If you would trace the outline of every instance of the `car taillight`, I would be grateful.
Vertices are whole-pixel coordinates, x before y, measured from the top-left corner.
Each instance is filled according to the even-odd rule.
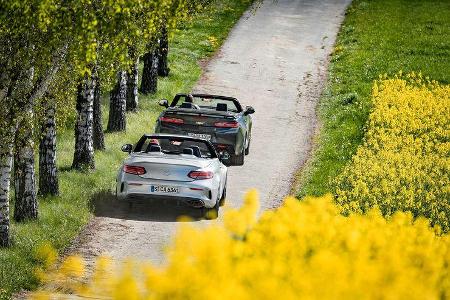
[[[213,178],[214,175],[213,172],[209,171],[192,171],[188,174],[188,178],[189,177],[196,180],[200,180],[209,179]]]
[[[232,122],[215,122],[214,125],[215,127],[224,128],[237,128],[239,126],[238,122],[234,121],[230,121]]]
[[[184,120],[183,119],[175,118],[164,117],[160,117],[159,119],[160,121],[165,123],[180,124],[184,124]]]
[[[144,167],[136,166],[126,165],[125,164],[123,169],[125,173],[137,175],[142,175],[146,173],[146,171]]]

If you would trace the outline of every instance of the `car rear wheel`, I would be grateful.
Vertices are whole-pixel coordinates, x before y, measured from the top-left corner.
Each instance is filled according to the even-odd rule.
[[[244,165],[245,149],[243,149],[242,153],[238,155],[232,154],[230,158],[231,166],[240,166]]]
[[[211,208],[202,207],[203,216],[205,219],[210,220],[217,219],[220,205],[220,200],[217,200],[215,206]]]
[[[237,155],[232,155],[230,161],[231,159],[231,165],[234,166],[242,166],[244,163],[244,155],[245,157],[244,152],[243,154]]]
[[[222,195],[221,199],[219,201],[219,206],[224,206],[226,197],[226,182],[225,185]]]
[[[247,147],[245,150],[245,155],[248,155],[250,150],[250,145],[251,141],[249,138],[248,142]]]

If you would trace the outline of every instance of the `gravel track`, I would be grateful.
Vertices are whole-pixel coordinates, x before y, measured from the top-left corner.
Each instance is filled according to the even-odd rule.
[[[227,205],[239,208],[245,191],[253,187],[259,190],[261,198],[261,211],[279,206],[284,196],[289,193],[295,172],[306,160],[311,147],[316,122],[315,109],[326,74],[327,61],[346,7],[351,0],[267,0],[255,11],[251,10],[244,15],[232,31],[220,51],[205,67],[204,73],[194,91],[236,96],[244,105],[252,105],[255,109],[250,155],[246,157],[245,166],[229,168]],[[177,228],[176,217],[187,214],[195,218],[198,211],[166,203],[137,203],[131,208],[114,202],[109,195],[98,195],[94,204],[96,216],[83,231],[68,252],[81,254],[89,264],[100,254],[105,254],[119,260],[129,257],[151,261],[157,264],[164,263],[164,250]],[[211,221],[197,220],[199,226],[220,221],[220,215],[218,220]]]

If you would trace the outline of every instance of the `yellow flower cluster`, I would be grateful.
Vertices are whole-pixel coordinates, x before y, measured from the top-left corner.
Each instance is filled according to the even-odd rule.
[[[42,264],[44,268],[47,268],[51,266],[56,262],[58,255],[57,251],[53,248],[51,244],[47,243],[42,243],[44,244],[39,245],[34,252],[34,257],[38,262]]]
[[[412,73],[405,76],[399,75],[392,79],[381,77],[373,86],[372,93],[374,109],[369,118],[367,131],[364,144],[359,147],[351,162],[336,179],[336,188],[337,201],[347,213],[352,211],[365,212],[372,207],[378,207],[386,217],[397,211],[410,211],[415,216],[424,216],[430,219],[433,225],[439,225],[444,232],[450,231],[450,86],[424,79],[421,74]]]
[[[210,42],[211,47],[215,49],[218,45],[218,41],[216,37],[212,36],[209,36],[208,38],[209,44]]]
[[[435,299],[446,299],[450,297],[450,235],[437,236],[425,218],[414,219],[410,213],[396,213],[387,221],[376,208],[365,215],[353,214],[348,217],[343,216],[330,195],[319,198],[307,198],[302,201],[289,197],[278,210],[264,212],[256,223],[255,216],[258,205],[257,193],[253,191],[247,195],[242,209],[226,212],[225,222],[201,228],[184,223],[168,253],[168,264],[162,267],[126,262],[110,275],[106,272],[107,265],[102,258],[89,284],[82,284],[74,291],[84,297],[123,299]],[[50,294],[38,293],[44,300]]]

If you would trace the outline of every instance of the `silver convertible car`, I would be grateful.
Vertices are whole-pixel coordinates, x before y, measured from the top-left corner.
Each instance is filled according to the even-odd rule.
[[[223,164],[214,147],[209,141],[197,138],[175,135],[159,134],[143,135],[134,147],[130,144],[122,145],[122,151],[130,153],[119,170],[117,177],[116,193],[118,200],[130,200],[134,198],[177,201],[181,200],[190,206],[203,209],[203,214],[215,217],[226,196],[227,172],[227,167]]]

